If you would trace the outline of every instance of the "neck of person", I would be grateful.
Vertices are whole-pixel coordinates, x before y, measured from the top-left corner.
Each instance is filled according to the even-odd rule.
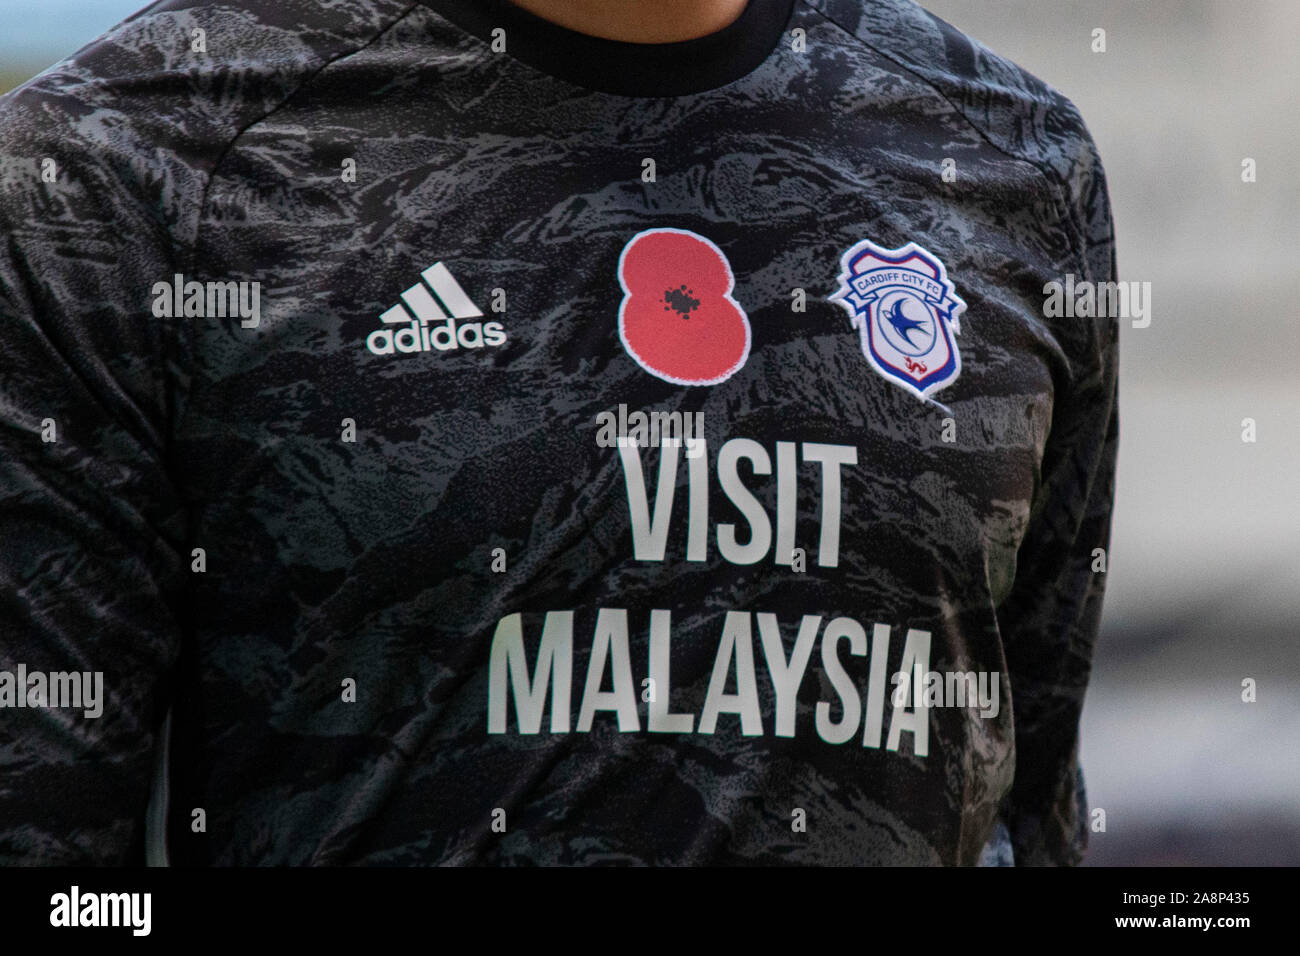
[[[568,29],[601,38],[632,43],[668,43],[686,41],[709,35],[727,27],[739,17],[751,0],[509,0],[515,5],[541,18]]]

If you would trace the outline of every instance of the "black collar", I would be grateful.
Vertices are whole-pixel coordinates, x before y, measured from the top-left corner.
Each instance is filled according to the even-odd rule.
[[[676,96],[701,92],[729,84],[755,70],[774,51],[788,23],[795,0],[751,0],[738,18],[724,29],[697,39],[663,44],[629,43],[590,36],[549,22],[505,0],[421,0],[428,7],[462,29],[490,44],[495,28],[505,29],[506,54],[550,75],[591,90],[632,97]]]

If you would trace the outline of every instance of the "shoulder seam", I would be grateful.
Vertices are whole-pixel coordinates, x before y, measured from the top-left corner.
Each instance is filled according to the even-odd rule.
[[[416,0],[409,4],[386,25],[375,31],[374,35],[363,43],[352,45],[346,50],[326,60],[308,74],[274,106],[258,117],[242,126],[224,144],[207,175],[195,214],[194,229],[187,249],[180,258],[184,261],[186,274],[195,274],[196,261],[204,215],[209,199],[210,189],[222,165],[240,138],[253,127],[263,122],[285,106],[295,95],[309,84],[324,70],[334,63],[365,50],[409,16],[421,4]],[[188,408],[188,388],[182,408],[172,423],[172,434],[178,433]],[[196,355],[190,354],[184,364],[186,379],[192,383]]]
[[[366,49],[401,22],[422,4],[418,2],[411,2],[405,9],[363,43],[354,46],[326,60],[308,74],[273,107],[240,128],[226,141],[207,176],[196,212],[194,233],[191,239],[187,264],[192,268],[195,264],[194,259],[211,186],[221,166],[239,139],[253,127],[265,121],[285,106],[294,96],[308,85],[322,72],[331,65]]]
[[[864,39],[846,27],[811,0],[799,1],[853,40],[904,70],[926,86],[939,97],[972,129],[992,148],[1012,160],[1030,167],[1045,181],[1061,221],[1071,224],[1071,229],[1064,230],[1072,253],[1086,273],[1086,252],[1075,243],[1078,225],[1071,214],[1068,201],[1062,193],[1063,183],[1059,182],[1054,172],[1025,156],[1018,155],[993,141],[986,130],[978,124],[937,86],[908,63]]]

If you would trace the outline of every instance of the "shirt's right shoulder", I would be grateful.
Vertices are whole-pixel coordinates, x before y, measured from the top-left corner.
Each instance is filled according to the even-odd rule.
[[[50,216],[52,201],[74,215],[79,205],[93,221],[93,208],[115,203],[144,204],[159,227],[182,246],[192,239],[208,178],[224,153],[243,131],[274,111],[329,63],[362,49],[407,14],[412,4],[398,0],[366,0],[329,4],[314,0],[252,0],[197,4],[189,0],[162,0],[143,9],[82,49],[0,98],[0,204],[9,223],[39,221]]]
[[[1104,171],[1093,139],[1076,106],[1059,91],[911,0],[800,0],[824,18],[906,74],[925,83],[991,145],[1009,157],[1036,169],[1055,195],[1062,226],[1069,233],[1075,261],[1061,264],[1094,279],[1109,279],[1113,271],[1113,232]]]

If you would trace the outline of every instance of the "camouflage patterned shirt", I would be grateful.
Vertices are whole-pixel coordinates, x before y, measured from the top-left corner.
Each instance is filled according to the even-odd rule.
[[[1117,320],[1048,307],[1052,282],[1071,292],[1115,280],[1113,233],[1102,167],[1077,110],[1058,93],[906,0],[754,0],[730,27],[691,42],[635,46],[574,33],[499,0],[163,0],[0,100],[0,861],[36,863],[140,862],[155,756],[166,754],[162,800],[168,858],[182,864],[880,864],[1076,864],[1087,840],[1077,732],[1102,602],[1117,432]]]

